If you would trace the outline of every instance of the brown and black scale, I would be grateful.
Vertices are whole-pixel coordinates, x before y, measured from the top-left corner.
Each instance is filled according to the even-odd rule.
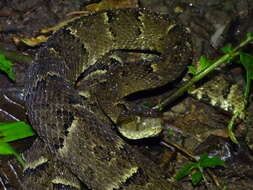
[[[95,111],[90,109],[85,100],[74,86],[81,75],[82,81],[99,78],[101,71],[107,72],[107,57],[119,50],[133,50],[154,52],[159,55],[159,59],[154,63],[147,62],[143,64],[131,65],[132,72],[125,79],[118,79],[112,78],[113,85],[119,87],[120,97],[139,91],[158,87],[174,81],[180,76],[191,58],[190,33],[173,18],[156,14],[145,10],[133,9],[123,9],[98,12],[81,18],[69,24],[53,34],[46,44],[40,51],[28,72],[26,83],[27,94],[26,99],[29,120],[40,137],[25,155],[28,163],[24,173],[24,189],[90,189],[94,190],[119,189],[150,189],[165,190],[180,189],[165,179],[163,172],[150,160],[146,158],[122,140],[112,128],[112,121],[100,120]],[[143,69],[148,67],[151,69]]]

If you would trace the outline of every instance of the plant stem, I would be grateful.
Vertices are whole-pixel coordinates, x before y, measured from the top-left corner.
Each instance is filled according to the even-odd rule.
[[[239,116],[240,112],[238,110],[236,113],[235,112],[229,122],[228,127],[228,134],[232,142],[235,142],[233,143],[237,144],[239,143],[236,138],[233,132],[233,129],[235,121]]]
[[[246,101],[248,101],[250,92],[251,80],[248,72],[247,71],[246,81],[246,85],[244,93],[244,98],[245,96]]]
[[[22,158],[18,153],[15,153],[14,155],[23,168],[25,167],[25,162]]]
[[[231,57],[229,54],[227,54],[223,56],[218,60],[206,69],[197,75],[195,76],[189,81],[175,92],[170,96],[164,99],[160,104],[152,108],[158,110],[159,108],[160,112],[162,110],[169,104],[175,100],[179,97],[183,95],[189,88],[190,87],[195,83],[200,80],[217,67],[226,61]]]
[[[157,105],[152,108],[153,110],[157,110],[162,111],[165,107],[171,103],[179,97],[183,95],[192,85],[203,78],[208,74],[214,70],[216,68],[225,62],[226,62],[230,59],[232,59],[240,54],[239,49],[245,46],[251,42],[252,42],[253,38],[249,38],[249,37],[244,41],[242,42],[236,47],[228,54],[226,54],[220,58],[211,65],[201,72],[195,76],[189,81],[171,95],[165,98],[161,103]]]
[[[203,168],[198,164],[198,168],[201,173],[205,184],[208,189],[208,182],[205,176]]]

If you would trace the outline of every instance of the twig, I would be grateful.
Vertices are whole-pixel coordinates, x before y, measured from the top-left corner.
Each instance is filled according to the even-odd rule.
[[[240,54],[239,49],[247,45],[251,42],[252,42],[253,38],[248,37],[245,41],[242,42],[236,47],[228,54],[226,54],[220,58],[211,65],[201,72],[193,77],[193,78],[176,91],[171,95],[167,97],[159,104],[153,107],[152,109],[161,111],[168,105],[181,96],[195,83],[202,79],[203,78],[212,71],[219,66],[224,63],[231,59],[232,59]]]
[[[168,148],[170,148],[172,146],[178,150],[183,154],[187,156],[190,160],[196,162],[198,161],[195,155],[191,151],[187,150],[181,146],[177,144],[168,142],[164,140],[160,142],[160,144]],[[208,167],[206,170],[208,174],[211,178],[217,187],[222,188],[218,178]]]

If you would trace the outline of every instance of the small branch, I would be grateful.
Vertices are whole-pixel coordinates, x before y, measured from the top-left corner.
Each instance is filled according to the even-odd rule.
[[[172,146],[188,157],[191,161],[197,162],[198,161],[196,157],[192,152],[187,150],[181,146],[177,144],[168,142],[164,140],[160,142],[160,144],[166,147],[170,148]],[[221,188],[221,185],[219,181],[217,176],[208,168],[206,168],[206,170],[208,174],[211,178],[217,187]]]
[[[202,79],[203,78],[208,74],[210,73],[216,68],[222,64],[226,62],[230,59],[232,59],[237,56],[238,56],[240,52],[238,52],[239,49],[249,44],[253,39],[249,37],[244,41],[242,42],[236,47],[228,54],[226,54],[220,58],[211,65],[201,72],[195,76],[189,81],[180,88],[175,92],[171,95],[167,97],[159,104],[153,107],[152,109],[161,111],[168,105],[181,96],[195,83]]]
[[[228,127],[228,133],[231,140],[233,142],[236,144],[240,144],[239,143],[236,138],[233,132],[233,130],[234,124],[236,120],[239,116],[240,112],[238,110],[236,113],[235,112],[229,122]]]
[[[194,154],[191,152],[187,150],[181,146],[177,144],[168,142],[164,140],[160,142],[160,144],[168,148],[172,147],[171,146],[175,148],[185,155],[193,161],[196,162],[197,160]]]

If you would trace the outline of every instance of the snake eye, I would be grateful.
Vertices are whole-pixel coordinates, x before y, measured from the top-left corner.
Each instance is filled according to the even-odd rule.
[[[161,118],[145,117],[143,116],[131,115],[123,118],[121,118],[121,120],[117,122],[119,132],[125,137],[129,139],[134,139],[132,140],[147,138],[158,136],[161,132],[163,128],[163,122]]]

